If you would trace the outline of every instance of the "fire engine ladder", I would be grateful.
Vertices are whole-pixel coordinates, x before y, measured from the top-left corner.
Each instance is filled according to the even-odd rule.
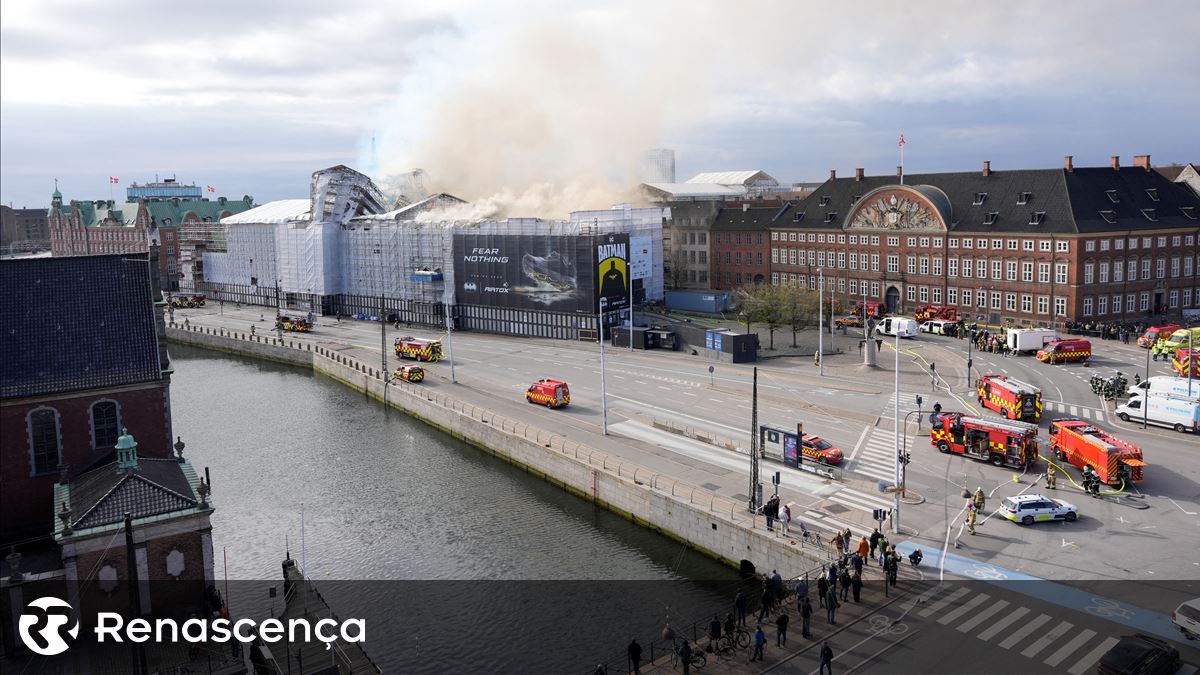
[[[1016,394],[1035,394],[1040,393],[1040,389],[1031,384],[1025,382],[1011,377],[1006,377],[1002,382]]]
[[[972,423],[1001,429],[1022,435],[1032,431],[1036,434],[1039,428],[1035,424],[1011,420],[1001,420],[989,418],[967,417],[962,417],[961,421],[965,423]]]

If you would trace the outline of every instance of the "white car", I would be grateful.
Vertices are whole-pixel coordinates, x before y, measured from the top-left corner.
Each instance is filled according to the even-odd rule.
[[[1076,506],[1067,502],[1040,495],[1025,494],[1006,498],[1002,502],[999,512],[1004,517],[1012,521],[1025,525],[1031,525],[1036,522],[1062,519],[1072,523],[1078,518],[1078,511]]]
[[[946,327],[950,322],[943,320],[929,320],[920,324],[919,329],[922,332],[940,335],[946,335]]]
[[[1172,614],[1172,621],[1181,631],[1187,639],[1191,640],[1200,638],[1200,598],[1183,602]]]

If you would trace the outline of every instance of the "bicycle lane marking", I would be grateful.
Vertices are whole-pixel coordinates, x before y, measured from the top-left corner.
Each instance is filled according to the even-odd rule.
[[[1167,615],[1105,597],[1071,586],[1047,580],[989,563],[980,562],[956,554],[931,551],[925,557],[931,564],[944,565],[947,571],[965,578],[987,581],[1033,598],[1085,613],[1162,637],[1175,642],[1180,635]],[[911,542],[906,541],[896,545],[897,552],[906,556],[918,547]],[[1024,582],[1034,581],[1038,584],[1008,583],[1013,581]]]

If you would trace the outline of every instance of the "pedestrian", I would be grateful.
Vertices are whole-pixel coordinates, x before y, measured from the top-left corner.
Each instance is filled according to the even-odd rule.
[[[798,604],[807,598],[809,589],[808,583],[805,579],[801,579],[795,584],[794,590]]]
[[[879,542],[883,535],[879,531],[877,527],[869,538],[871,558],[875,558]]]
[[[716,649],[721,638],[722,632],[722,625],[717,615],[714,615],[713,619],[710,623],[708,636],[710,640],[705,650],[712,654]]]
[[[870,543],[864,535],[858,543],[857,552],[859,557],[864,559],[868,556],[870,549]]]
[[[773,570],[770,579],[773,590],[774,597],[780,601],[784,596],[784,591],[783,580],[780,574],[775,570]]]
[[[766,523],[768,531],[774,531],[773,525],[775,516],[775,514],[772,510],[772,502],[774,497],[763,506],[763,513],[766,518]]]
[[[791,519],[791,513],[790,506],[785,504],[780,513],[781,528],[784,535],[789,535],[789,523]]]
[[[838,565],[835,563],[831,563],[829,568],[827,572],[827,578],[831,587],[835,586],[838,576]]]
[[[689,675],[693,651],[689,642],[685,639],[679,648],[678,655],[683,667],[683,675]]]
[[[837,593],[834,588],[830,588],[825,597],[825,606],[827,614],[827,620],[832,625],[836,625],[836,610],[840,604],[837,597]]]
[[[770,612],[774,602],[774,598],[773,589],[771,584],[769,578],[764,578],[761,596],[761,605],[757,620],[758,623],[762,623],[766,619]]]
[[[861,574],[864,566],[864,557],[856,553],[851,559],[851,566],[854,573]]]
[[[848,600],[849,590],[852,583],[851,575],[847,569],[843,569],[839,578],[840,590],[841,588],[840,596],[840,600],[845,603]]]
[[[802,636],[806,638],[811,638],[810,626],[811,618],[814,611],[809,600],[806,596],[801,602],[799,612],[802,622]]]
[[[750,659],[751,663],[756,660],[761,661],[763,660],[764,652],[764,648],[766,640],[765,634],[761,626],[759,626],[756,631],[754,638],[754,650]]]
[[[627,648],[627,652],[630,663],[632,667],[632,672],[636,675],[640,675],[640,663],[642,655],[642,648],[636,639],[631,639],[631,641]]]
[[[1049,463],[1048,462],[1046,471],[1047,487],[1049,489],[1056,489],[1056,470],[1053,464]]]
[[[747,595],[739,588],[735,597],[735,609],[737,617],[738,625],[744,627],[746,623]]]
[[[825,641],[820,652],[820,664],[819,675],[824,675],[827,671],[829,675],[833,675],[832,667],[833,653],[828,641]]]
[[[817,587],[819,603],[820,607],[824,608],[826,595],[829,589],[829,584],[826,576],[822,575],[818,581]]]
[[[789,621],[789,617],[787,613],[783,612],[776,618],[777,634],[777,647],[785,647],[787,639],[787,629]]]
[[[840,532],[837,532],[831,540],[832,545],[834,550],[839,557],[843,553],[844,544],[842,540],[842,536]]]
[[[252,324],[250,328],[250,332],[251,336],[254,336],[255,334],[256,327]]]
[[[860,596],[863,584],[860,572],[856,572],[852,577],[852,582],[851,586],[855,603],[861,603]]]
[[[819,366],[820,360],[820,354],[819,350],[814,350],[813,362],[814,366]]]
[[[889,566],[887,570],[887,580],[890,585],[894,587],[897,585],[899,564],[899,557],[893,548],[889,558]]]
[[[888,545],[888,542],[886,536],[881,534],[878,551],[878,560],[881,567],[883,566]]]
[[[975,528],[977,516],[977,510],[973,503],[968,503],[967,508],[967,518],[966,523],[968,528],[969,534],[973,535],[977,534]]]

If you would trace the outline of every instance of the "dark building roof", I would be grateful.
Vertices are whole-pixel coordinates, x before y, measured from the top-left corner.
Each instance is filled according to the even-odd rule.
[[[159,380],[163,377],[157,333],[157,319],[147,253],[114,255],[37,258],[0,261],[0,287],[5,289],[0,306],[0,352],[4,358],[0,372],[0,397],[9,398],[118,386]]]
[[[1183,185],[1171,182],[1159,172],[1140,167],[1110,168],[1077,167],[1073,169],[992,170],[986,177],[981,171],[906,175],[903,186],[917,190],[934,201],[953,231],[980,234],[1063,234],[1180,228],[1200,228],[1200,199]],[[859,200],[875,189],[900,185],[896,175],[839,178],[827,181],[795,207],[795,213],[779,220],[778,226],[840,229]]]
[[[137,518],[158,515],[195,507],[199,502],[183,469],[183,463],[173,459],[158,459],[138,458],[138,468],[130,471],[119,469],[117,463],[113,462],[73,478],[70,483],[70,506],[72,527],[77,529],[95,527],[122,521],[126,512]]]
[[[1155,170],[1160,173],[1169,180],[1175,181],[1184,170],[1190,166],[1195,166],[1190,163],[1188,164],[1178,164],[1155,167]]]
[[[711,228],[714,231],[759,231],[767,229],[782,219],[783,215],[790,212],[792,204],[786,202],[769,206],[723,206],[719,211]]]

